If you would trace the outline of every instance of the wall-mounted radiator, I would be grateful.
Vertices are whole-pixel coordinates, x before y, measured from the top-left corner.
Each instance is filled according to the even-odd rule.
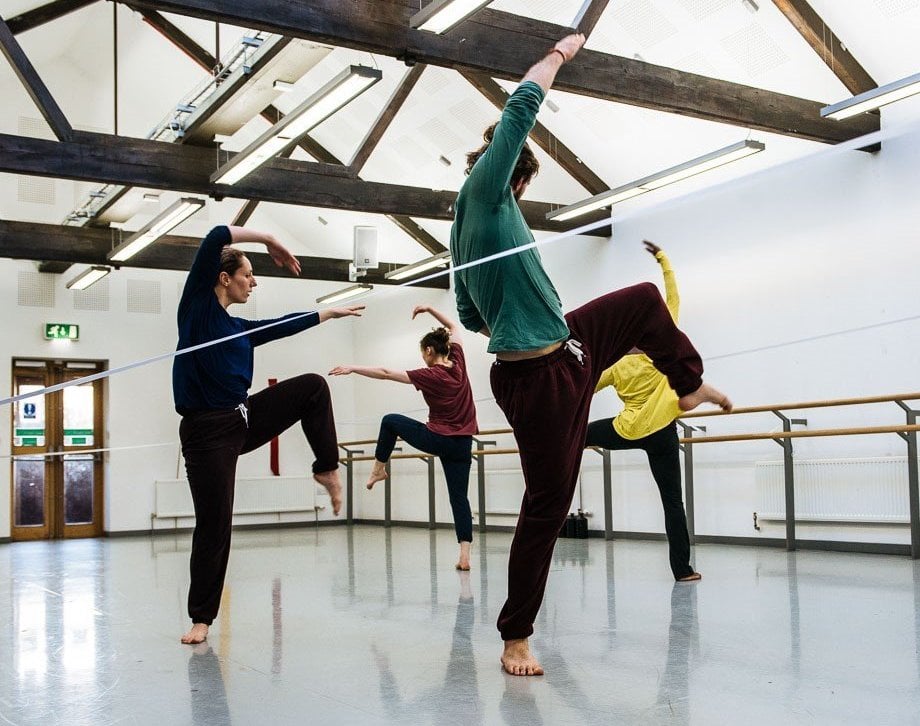
[[[317,507],[315,481],[306,477],[272,477],[259,478],[240,478],[236,479],[233,514],[257,514],[314,511]],[[184,478],[179,480],[159,480],[155,482],[155,505],[154,518],[177,518],[194,516],[194,509],[188,483]]]
[[[796,461],[794,465],[795,485],[795,513],[797,521],[869,522],[884,523],[909,523],[908,500],[908,474],[906,457],[879,457],[873,458],[810,460]],[[785,519],[784,468],[782,462],[755,462],[755,478],[758,508],[756,514],[758,519]]]

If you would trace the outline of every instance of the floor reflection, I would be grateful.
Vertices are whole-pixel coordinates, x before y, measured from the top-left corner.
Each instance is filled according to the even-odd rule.
[[[695,653],[699,653],[699,627],[697,611],[697,585],[684,583],[674,583],[671,594],[671,616],[668,634],[668,647],[665,668],[660,681],[657,698],[658,705],[668,710],[671,717],[668,723],[689,724],[689,676],[691,667],[690,660],[691,650]]]
[[[204,642],[193,647],[187,665],[191,704],[192,723],[198,726],[210,726],[230,724],[231,720],[220,659],[208,643]]]
[[[392,668],[390,656],[375,644],[371,645],[375,664],[378,670],[380,695],[386,714],[393,720],[402,723],[420,723],[423,715],[428,715],[433,723],[444,713],[463,714],[462,723],[467,724],[484,724],[483,707],[479,692],[476,661],[473,654],[472,635],[475,619],[475,604],[470,582],[470,572],[458,572],[460,587],[450,651],[442,684],[437,687],[427,689],[414,698],[405,698]],[[412,688],[411,684],[403,684],[407,688]]]

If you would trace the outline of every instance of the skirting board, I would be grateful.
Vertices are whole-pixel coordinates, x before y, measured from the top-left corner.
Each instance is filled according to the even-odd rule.
[[[276,529],[309,528],[320,526],[343,526],[347,523],[343,520],[327,520],[315,522],[304,521],[298,522],[281,522],[254,524],[239,524],[232,527],[232,531]],[[181,528],[168,528],[133,530],[107,531],[102,535],[107,538],[133,537],[140,536],[172,534],[190,534],[194,531],[192,527],[185,527]]]

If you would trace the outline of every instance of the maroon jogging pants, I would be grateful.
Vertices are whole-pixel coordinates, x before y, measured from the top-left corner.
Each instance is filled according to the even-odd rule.
[[[238,457],[260,447],[299,421],[316,459],[312,468],[315,474],[338,468],[338,451],[331,398],[326,380],[318,374],[305,374],[281,382],[249,397],[245,419],[240,409],[201,411],[185,415],[180,424],[179,434],[196,515],[190,562],[191,580],[188,599],[188,613],[193,622],[210,625],[218,612],[230,550],[236,466]]]
[[[509,557],[508,598],[498,618],[498,628],[504,640],[530,637],[542,601],[555,543],[572,501],[584,447],[591,399],[600,374],[635,346],[648,355],[680,397],[694,391],[702,384],[702,361],[687,337],[676,326],[655,284],[643,283],[604,295],[566,315],[571,337],[560,349],[539,358],[512,362],[496,360],[491,369],[492,391],[513,429],[521,457],[525,491]]]

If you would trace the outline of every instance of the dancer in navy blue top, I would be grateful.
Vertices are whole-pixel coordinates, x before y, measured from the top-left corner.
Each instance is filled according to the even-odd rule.
[[[276,265],[299,275],[301,266],[295,257],[272,236],[240,227],[219,226],[203,240],[191,268],[178,307],[179,350],[277,322],[275,326],[174,358],[173,386],[176,411],[182,415],[179,433],[196,516],[190,564],[191,580],[187,607],[193,626],[182,638],[183,643],[202,643],[218,610],[229,556],[236,463],[239,455],[255,450],[299,421],[316,459],[312,467],[314,479],[328,491],[335,515],[341,510],[342,491],[338,473],[338,450],[330,394],[324,378],[313,373],[294,377],[251,396],[247,393],[253,378],[253,347],[308,329],[328,319],[359,315],[364,306],[327,309],[321,312],[293,313],[274,320],[251,321],[229,315],[226,308],[235,303],[245,303],[257,284],[249,259],[231,243],[254,242],[264,244]]]

